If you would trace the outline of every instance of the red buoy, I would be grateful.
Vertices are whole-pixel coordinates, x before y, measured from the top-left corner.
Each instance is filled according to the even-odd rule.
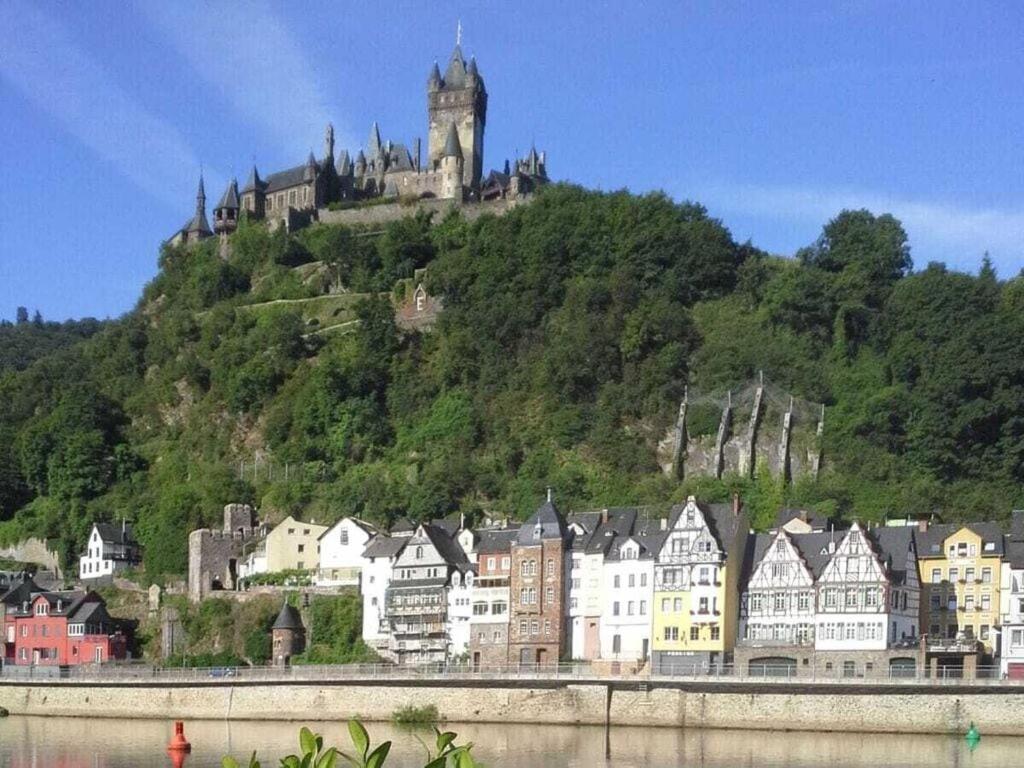
[[[167,747],[167,751],[173,755],[175,753],[188,753],[191,749],[191,745],[184,736],[184,725],[182,721],[175,721],[174,734]]]

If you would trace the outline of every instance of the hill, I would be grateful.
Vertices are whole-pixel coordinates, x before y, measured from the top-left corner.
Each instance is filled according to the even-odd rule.
[[[526,514],[552,485],[563,508],[644,503],[656,511],[688,493],[722,500],[738,489],[762,525],[783,502],[867,519],[939,509],[948,517],[1001,517],[1024,501],[1024,280],[1000,281],[987,264],[976,277],[933,264],[913,273],[905,233],[893,217],[847,210],[825,225],[821,238],[790,260],[739,243],[699,205],[556,185],[502,217],[411,216],[375,232],[320,224],[293,234],[244,223],[232,237],[227,261],[212,240],[190,250],[164,249],[159,272],[134,311],[79,342],[59,347],[0,379],[0,536],[9,540],[29,533],[57,538],[66,557],[75,556],[92,519],[135,519],[151,574],[184,572],[187,530],[217,520],[226,501],[252,501],[270,518],[294,513],[322,521],[352,513],[383,523],[401,513],[424,519],[454,511]],[[658,443],[673,424],[685,388],[719,394],[754,379],[760,370],[775,387],[827,408],[821,474],[786,486],[770,476],[671,479],[658,466]],[[430,292],[443,297],[445,309],[431,333],[399,332],[389,295],[397,283],[424,267]]]

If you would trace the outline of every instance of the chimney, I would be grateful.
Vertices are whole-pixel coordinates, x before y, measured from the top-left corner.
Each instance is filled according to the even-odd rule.
[[[921,533],[926,533],[928,529],[928,521],[925,519],[920,519],[917,524],[918,531]]]
[[[553,500],[553,491],[552,487],[548,486],[546,490],[547,502],[552,502]]]
[[[660,530],[663,531],[667,530],[667,518],[662,517],[661,519],[660,517]]]
[[[604,508],[601,513],[601,520],[602,524],[607,524],[609,517],[609,512],[607,508]]]
[[[741,507],[740,497],[738,493],[734,492],[732,500],[732,510],[734,515],[738,515],[740,511]]]
[[[464,531],[465,527],[465,515],[464,513],[460,513],[460,524],[459,529]]]

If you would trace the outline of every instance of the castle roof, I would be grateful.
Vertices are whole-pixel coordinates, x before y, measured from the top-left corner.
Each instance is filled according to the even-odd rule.
[[[274,192],[303,184],[307,181],[306,176],[307,164],[298,166],[268,175],[264,183],[264,190],[268,193]]]
[[[240,207],[239,203],[237,182],[236,179],[232,179],[222,196],[215,209],[232,209],[236,210]]]
[[[372,125],[367,147],[367,153],[371,158],[376,157],[382,152],[382,142],[378,124],[375,120]]]
[[[349,154],[347,150],[342,150],[337,163],[337,171],[339,175],[346,176],[351,172],[352,166]]]
[[[318,165],[311,149],[309,153],[304,170],[303,181],[310,181],[314,180],[318,169]]]
[[[524,523],[519,530],[517,540],[520,545],[528,545],[539,543],[541,539],[566,538],[566,523],[555,506],[553,501],[549,499]]]
[[[209,225],[204,210],[198,210],[195,214],[183,228],[183,231],[187,233],[209,234],[213,235]]]
[[[298,611],[286,602],[283,605],[272,627],[275,630],[304,630],[304,628]]]
[[[466,63],[461,50],[461,46],[457,44],[454,48],[445,73],[443,81],[443,87],[451,89],[464,88],[466,85]]]
[[[443,156],[448,157],[463,157],[457,130],[454,122],[450,124],[443,152]]]
[[[253,192],[264,188],[265,184],[260,178],[256,166],[254,165],[251,171],[245,186],[242,191],[242,193]]]
[[[438,64],[435,60],[432,69],[428,78],[428,85],[435,86],[440,86],[441,82],[441,76]]]

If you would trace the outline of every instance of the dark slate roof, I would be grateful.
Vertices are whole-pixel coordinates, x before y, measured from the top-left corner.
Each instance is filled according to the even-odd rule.
[[[464,88],[466,84],[466,64],[460,46],[456,45],[453,51],[443,79],[443,88],[456,89]]]
[[[879,527],[866,530],[867,537],[875,544],[876,551],[891,572],[895,574],[905,573],[907,570],[910,550],[914,543],[913,527],[901,526],[899,527]]]
[[[367,155],[372,158],[381,153],[382,149],[382,142],[379,130],[378,123],[375,121],[372,125],[370,135],[368,139],[367,150]]]
[[[406,146],[400,143],[390,144],[387,160],[388,171],[409,171],[413,170],[413,164],[411,154]]]
[[[775,538],[775,534],[763,533],[749,534],[745,543],[740,579],[741,589],[746,589],[751,577]]]
[[[617,543],[619,547],[634,532],[637,519],[637,510],[630,508],[610,508],[598,514],[599,523],[586,543],[586,552],[609,554],[617,538],[622,540]],[[603,520],[603,515],[607,515],[607,520]],[[578,548],[574,545],[574,549]]]
[[[338,174],[342,176],[346,176],[350,174],[352,169],[352,166],[349,154],[347,150],[342,150],[336,165]]]
[[[478,532],[480,537],[477,549],[477,554],[487,554],[506,553],[510,552],[511,544],[516,541],[519,533],[519,528],[510,528],[508,529],[499,529],[489,530],[485,529]]]
[[[124,526],[124,535],[122,535],[122,526],[117,524],[103,523],[95,523],[95,527],[104,543],[119,544],[136,544],[132,525],[128,524]]]
[[[395,520],[391,526],[390,531],[392,534],[397,533],[413,532],[417,529],[417,524],[409,518],[404,516]]]
[[[833,553],[829,551],[830,544],[834,544],[834,548],[838,548],[845,534],[840,532],[815,532],[804,534],[789,534],[790,538],[794,543],[811,572],[816,581],[820,576],[831,559]]]
[[[49,613],[55,616],[72,616],[88,598],[95,602],[102,602],[97,594],[79,590],[57,591],[44,591],[33,592],[27,597],[23,595],[21,603],[23,608],[26,600],[30,603],[27,611],[19,609],[15,612],[20,615],[30,615],[33,610],[31,606],[40,598],[45,599],[50,606]]]
[[[462,518],[457,514],[453,514],[443,518],[436,518],[432,520],[430,524],[434,527],[443,530],[450,537],[454,537],[462,527]]]
[[[269,175],[264,182],[264,189],[267,193],[271,193],[296,186],[306,183],[305,175],[307,166],[304,164],[278,172]]]
[[[318,164],[311,149],[309,153],[305,166],[303,179],[308,182],[314,180],[319,169]]]
[[[1010,538],[1016,541],[1024,541],[1024,510],[1013,510],[1011,514]]]
[[[427,537],[447,564],[459,567],[468,565],[468,558],[460,545],[446,530],[431,524],[424,524],[422,528]]]
[[[523,523],[516,541],[521,545],[528,545],[536,543],[544,539],[560,538],[565,539],[567,534],[566,525],[564,520],[552,501],[548,500],[532,515]],[[539,525],[540,531],[540,537],[534,535]]]
[[[455,123],[453,121],[450,125],[443,152],[443,156],[450,157],[462,157],[463,155]]]
[[[91,601],[83,601],[77,604],[74,611],[68,615],[68,622],[88,624],[86,623],[97,624],[110,623],[112,620],[103,602],[96,600]]]
[[[475,57],[471,57],[471,58],[467,67],[467,74],[475,76],[479,76],[478,67]]]
[[[567,536],[571,538],[570,547],[576,551],[585,551],[601,523],[601,513],[595,512],[570,513],[565,519]]]
[[[1005,542],[1005,553],[1004,560],[1010,564],[1012,569],[1024,569],[1024,541],[1014,540],[1008,536]]]
[[[399,555],[409,541],[409,536],[390,536],[381,534],[372,538],[368,543],[362,554],[362,558],[393,557]]]
[[[3,595],[0,599],[0,603],[7,605],[18,605],[25,601],[30,599],[32,594],[40,592],[40,588],[36,583],[31,576],[26,576],[16,584],[12,585]]]
[[[996,556],[1003,556],[1003,532],[997,523],[987,521],[963,524],[931,524],[924,533],[917,528],[913,528],[918,557],[924,559],[944,557],[943,546],[945,539],[965,527],[971,530],[981,538],[983,546],[982,551],[979,555]],[[993,544],[993,549],[985,549],[985,544]]]
[[[189,233],[212,234],[207,218],[204,210],[197,210],[194,216],[186,223],[182,229],[185,232]]]
[[[438,63],[435,61],[428,77],[428,84],[435,84],[440,85],[441,81],[441,74],[439,68]]]
[[[256,166],[254,165],[251,171],[245,186],[242,190],[243,193],[251,192],[264,189],[266,185],[264,181],[260,179]]]
[[[297,609],[287,603],[284,603],[271,629],[304,630],[300,615]]]
[[[236,210],[240,207],[239,203],[237,181],[236,179],[232,179],[222,196],[215,209],[232,209]]]

